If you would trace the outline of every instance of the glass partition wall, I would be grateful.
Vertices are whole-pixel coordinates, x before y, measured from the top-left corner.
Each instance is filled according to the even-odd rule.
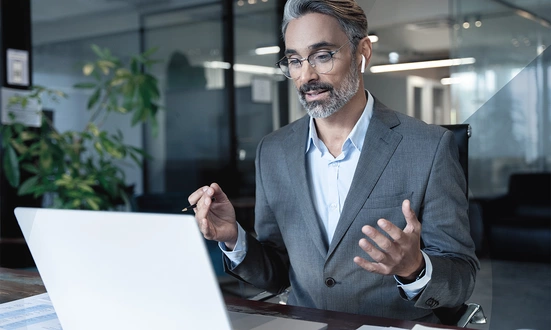
[[[452,57],[458,58],[473,57],[477,61],[469,66],[452,67],[452,107],[455,111],[459,122],[466,122],[472,126],[473,134],[470,140],[470,175],[469,184],[472,194],[476,197],[494,196],[506,193],[509,175],[516,172],[535,172],[550,171],[551,165],[550,102],[549,104],[551,69],[550,59],[551,43],[551,0],[523,1],[503,1],[453,0],[450,4],[451,14],[455,22],[452,32]]]
[[[234,3],[232,7],[218,3],[213,3],[143,15],[144,41],[145,48],[159,47],[158,56],[165,61],[164,65],[156,67],[153,73],[162,80],[162,92],[166,110],[161,115],[160,136],[156,137],[146,134],[146,148],[155,157],[148,162],[147,173],[148,193],[188,193],[203,185],[216,181],[221,184],[225,191],[233,196],[254,196],[254,162],[256,146],[261,138],[279,125],[277,103],[278,96],[277,83],[283,79],[274,66],[279,54],[277,32],[279,23],[275,9],[276,1],[266,2],[259,1],[252,4],[245,2]],[[233,18],[228,27],[227,15],[233,12]],[[234,45],[228,45],[228,39],[233,40]]]
[[[164,110],[158,113],[159,135],[153,136],[150,127],[127,127],[126,119],[114,120],[106,125],[115,129],[122,128],[128,142],[145,149],[153,157],[146,161],[144,169],[127,169],[127,181],[136,185],[136,195],[148,195],[173,194],[180,199],[202,185],[217,181],[231,195],[238,197],[254,195],[254,162],[256,146],[263,136],[285,123],[286,102],[279,102],[281,85],[287,87],[287,82],[274,65],[280,56],[281,39],[279,29],[282,1],[270,0],[224,2],[220,1],[198,2],[180,0],[143,6],[127,4],[114,7],[95,5],[73,4],[74,16],[53,20],[42,14],[42,2],[34,2],[33,43],[34,80],[36,84],[62,90],[69,95],[68,100],[55,104],[46,103],[44,107],[53,109],[55,125],[61,130],[76,129],[86,121],[86,101],[90,93],[71,87],[84,79],[80,64],[95,57],[90,47],[93,43],[109,49],[124,61],[130,56],[154,47],[158,49],[153,57],[160,61],[150,69],[159,80]],[[96,26],[100,18],[104,24]]]
[[[229,164],[229,116],[224,88],[224,73],[222,53],[222,7],[218,4],[209,4],[183,9],[166,11],[144,15],[142,21],[144,32],[144,48],[158,47],[157,57],[163,60],[162,65],[155,66],[152,73],[160,79],[164,108],[159,117],[159,136],[146,135],[146,150],[154,157],[147,164],[147,177],[148,193],[190,193],[202,185],[217,180],[217,176]]]

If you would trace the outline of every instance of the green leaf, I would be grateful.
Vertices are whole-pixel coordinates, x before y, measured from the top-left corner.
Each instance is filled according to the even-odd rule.
[[[87,82],[85,83],[78,83],[72,86],[75,88],[80,89],[89,89],[94,88],[98,85],[95,83],[91,82]]]
[[[112,80],[111,79],[110,85],[114,87],[119,86],[126,82],[126,78],[116,78]]]
[[[98,101],[101,94],[101,89],[99,88],[98,87],[90,97],[88,101],[87,108],[89,110],[95,106]]]
[[[159,47],[157,46],[158,47],[154,47],[150,48],[140,55],[143,56],[141,57],[147,58],[153,54],[154,53],[158,51]]]
[[[39,169],[34,165],[29,163],[23,163],[25,164],[21,164],[21,169],[25,170],[26,171],[34,174],[38,174],[39,173]]]
[[[88,185],[84,183],[79,183],[77,186],[80,190],[91,193],[94,193],[94,190]]]
[[[21,136],[22,141],[28,141],[36,138],[39,136],[35,133],[30,131],[24,131],[20,133],[20,138]]]
[[[131,65],[130,63],[131,71],[134,74],[138,74],[140,72],[138,63],[137,59],[133,57],[131,60]]]
[[[94,199],[90,198],[86,198],[85,200],[88,205],[94,210],[99,210],[100,208],[100,207],[96,201]]]
[[[18,194],[20,195],[24,195],[29,194],[33,192],[35,186],[37,185],[39,177],[37,176],[33,176],[26,180],[22,183],[18,190]]]
[[[5,150],[4,155],[3,165],[5,173],[6,178],[9,183],[13,188],[19,186],[20,181],[20,177],[19,162],[16,153],[14,149],[11,145],[8,145]]]
[[[91,48],[98,57],[102,58],[104,57],[104,53],[101,48],[97,45],[92,43]]]
[[[22,154],[26,154],[24,153],[28,152],[28,148],[26,145],[15,140],[11,140],[11,146],[18,152],[16,153]]]

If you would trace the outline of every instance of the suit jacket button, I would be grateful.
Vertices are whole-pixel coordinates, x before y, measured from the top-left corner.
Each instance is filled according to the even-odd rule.
[[[430,307],[433,308],[437,307],[439,304],[439,303],[436,299],[430,298],[426,300],[425,304]]]
[[[333,287],[336,283],[336,281],[331,277],[329,277],[325,279],[325,285],[328,287]]]

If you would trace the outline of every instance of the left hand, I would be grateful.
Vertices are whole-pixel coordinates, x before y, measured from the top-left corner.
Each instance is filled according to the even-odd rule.
[[[391,237],[391,239],[384,235],[372,226],[366,225],[362,227],[362,232],[374,242],[376,246],[363,237],[359,242],[360,247],[375,261],[373,263],[358,256],[354,257],[354,262],[366,270],[370,272],[386,275],[396,275],[408,280],[414,280],[425,266],[424,259],[420,249],[420,242],[421,224],[418,220],[413,210],[411,209],[409,200],[404,200],[402,204],[402,209],[406,222],[406,227],[402,230],[386,219],[379,219],[377,223],[379,227]]]

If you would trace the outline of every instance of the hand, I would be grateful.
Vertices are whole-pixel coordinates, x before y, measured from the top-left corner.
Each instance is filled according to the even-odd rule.
[[[222,242],[231,250],[233,250],[237,241],[238,233],[235,211],[231,203],[218,184],[213,183],[209,186],[205,186],[198,189],[188,197],[188,203],[197,205],[194,209],[195,215],[200,231],[206,239]],[[212,199],[214,196],[214,202]]]
[[[425,266],[424,259],[420,249],[420,240],[421,224],[418,220],[413,210],[411,209],[409,200],[405,200],[402,204],[402,209],[406,222],[406,227],[402,230],[389,221],[384,219],[379,219],[377,223],[379,227],[387,233],[391,238],[390,239],[371,226],[367,225],[362,228],[362,232],[372,240],[377,246],[374,245],[364,238],[359,241],[360,246],[375,262],[370,262],[358,256],[354,257],[354,262],[367,271],[385,275],[396,275],[408,280],[414,280]]]

